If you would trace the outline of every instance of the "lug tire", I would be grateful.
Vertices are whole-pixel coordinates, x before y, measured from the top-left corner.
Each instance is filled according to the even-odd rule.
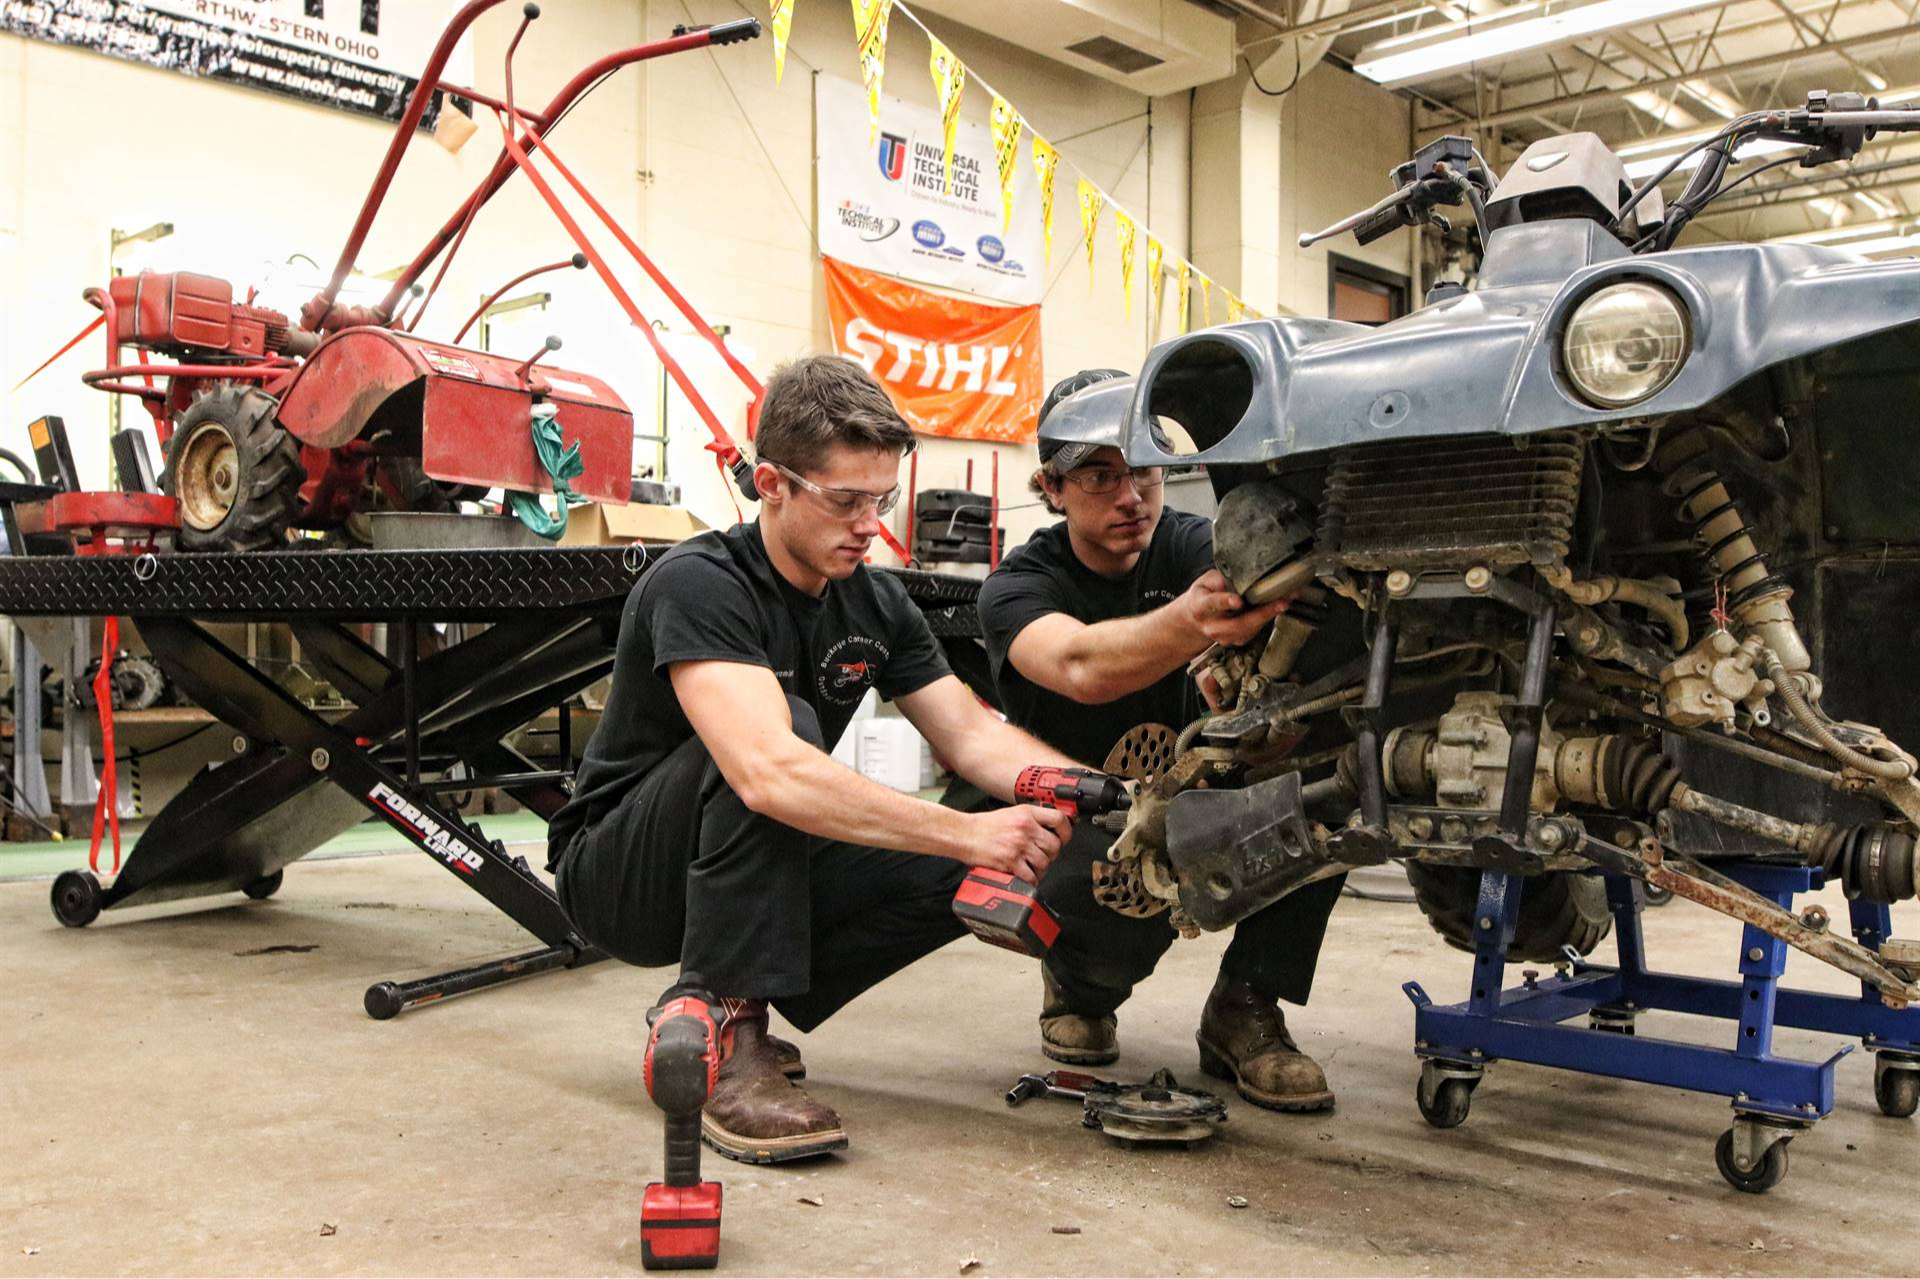
[[[162,492],[182,500],[181,548],[196,551],[252,551],[283,546],[289,526],[302,507],[298,492],[307,477],[299,459],[299,442],[275,422],[276,399],[255,387],[223,384],[202,393],[182,415],[176,427],[161,478]]]
[[[1562,872],[1549,872],[1524,879],[1519,919],[1507,961],[1551,963],[1564,959],[1561,947],[1571,945],[1581,956],[1591,953],[1613,928],[1604,883],[1599,877]],[[1435,865],[1409,860],[1405,866],[1416,901],[1435,931],[1457,949],[1472,951],[1480,872],[1471,868]]]

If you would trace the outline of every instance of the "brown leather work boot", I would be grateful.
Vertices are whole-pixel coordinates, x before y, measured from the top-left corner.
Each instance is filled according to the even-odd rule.
[[[766,1014],[735,1017],[730,1023],[733,1050],[720,1069],[715,1088],[702,1113],[702,1137],[711,1148],[725,1157],[748,1163],[775,1163],[817,1156],[847,1148],[848,1138],[835,1111],[811,1097],[788,1078],[768,1036]]]
[[[1051,973],[1043,963],[1043,1007],[1039,1018],[1043,1054],[1053,1060],[1074,1065],[1105,1065],[1116,1061],[1119,1055],[1117,1044],[1117,1016],[1112,1013],[1097,1019],[1078,1015],[1072,1011]]]
[[[779,1065],[782,1074],[792,1080],[798,1081],[806,1079],[806,1070],[800,1048],[791,1042],[768,1033],[762,1038]]]
[[[1240,1095],[1257,1106],[1280,1111],[1316,1111],[1332,1108],[1335,1099],[1322,1068],[1294,1044],[1278,1006],[1255,993],[1249,986],[1220,974],[1205,1006],[1197,1036],[1201,1069],[1210,1076],[1234,1081]]]

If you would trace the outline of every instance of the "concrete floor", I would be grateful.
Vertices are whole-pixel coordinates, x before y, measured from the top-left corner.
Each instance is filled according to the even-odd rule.
[[[1234,1101],[1230,1124],[1208,1148],[1156,1154],[1117,1149],[1058,1101],[1007,1110],[1000,1097],[1020,1072],[1045,1068],[1035,1046],[1035,965],[970,941],[955,944],[867,996],[804,1043],[817,1094],[840,1109],[854,1140],[847,1155],[789,1170],[751,1168],[708,1158],[726,1194],[723,1274],[1912,1274],[1920,1264],[1920,1126],[1878,1114],[1865,1052],[1841,1061],[1836,1112],[1792,1147],[1792,1175],[1766,1198],[1736,1194],[1714,1173],[1710,1148],[1729,1118],[1725,1100],[1506,1065],[1490,1073],[1463,1128],[1431,1131],[1414,1110],[1410,1007],[1397,987],[1415,977],[1441,1000],[1463,996],[1467,958],[1440,946],[1412,906],[1345,900],[1336,914],[1314,1004],[1292,1020],[1340,1093],[1331,1116],[1280,1116]],[[293,866],[277,900],[186,903],[107,917],[81,933],[56,926],[43,882],[0,884],[0,969],[7,981],[0,1068],[0,1274],[639,1274],[639,1195],[659,1166],[659,1124],[638,1080],[641,1017],[663,975],[608,965],[548,976],[375,1024],[359,1011],[363,987],[522,946],[513,928],[423,856],[412,854]],[[1119,1077],[1140,1078],[1163,1064],[1197,1082],[1191,1033],[1221,942],[1213,937],[1177,946],[1122,1015]],[[1651,947],[1662,966],[1726,975],[1737,932],[1728,922],[1681,901],[1650,916]],[[1778,1050],[1816,1059],[1839,1047],[1834,1040],[1782,1031]],[[1645,1031],[1728,1040],[1713,1024],[1669,1016]],[[1844,991],[1838,976],[1796,962],[1800,982]],[[1920,932],[1910,905],[1896,931]]]

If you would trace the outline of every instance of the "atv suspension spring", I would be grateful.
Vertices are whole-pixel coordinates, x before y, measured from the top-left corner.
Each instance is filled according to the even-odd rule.
[[[1757,546],[1738,502],[1728,494],[1721,474],[1707,466],[1693,463],[1671,478],[1668,489],[1679,497],[1681,517],[1690,524],[1709,570],[1729,589],[1725,607],[1732,612],[1759,598],[1791,590],[1786,580],[1768,569],[1767,552]],[[1711,531],[1718,523],[1723,531],[1716,539]],[[1752,577],[1743,585],[1735,585],[1743,577]]]
[[[1867,825],[1828,825],[1820,828],[1822,837],[1808,856],[1808,863],[1822,869],[1829,879],[1838,879],[1848,899],[1862,898],[1887,904],[1920,896],[1920,856],[1916,855],[1915,836],[1890,825],[1881,823]]]

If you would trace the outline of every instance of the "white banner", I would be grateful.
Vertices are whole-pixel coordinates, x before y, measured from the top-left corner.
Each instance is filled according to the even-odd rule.
[[[397,121],[433,46],[454,10],[446,0],[0,0],[0,32],[78,47],[187,74],[274,92],[315,104]],[[463,40],[443,75],[451,83],[472,82],[470,40]],[[431,104],[425,122],[430,126],[439,106]]]
[[[1043,246],[1037,183],[1028,164],[1016,167],[1012,222],[1003,232],[1001,194],[987,124],[961,120],[955,140],[951,192],[944,191],[943,125],[938,113],[883,94],[878,135],[870,144],[866,91],[857,83],[823,75],[816,77],[819,153],[817,157],[818,225],[821,253],[867,269],[1016,304],[1038,304],[1043,293]]]

